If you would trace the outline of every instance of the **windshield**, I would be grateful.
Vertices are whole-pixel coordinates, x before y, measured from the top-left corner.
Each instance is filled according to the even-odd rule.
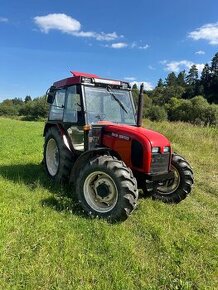
[[[85,91],[86,111],[87,113],[88,123],[96,123],[100,121],[108,121],[125,124],[134,125],[136,124],[135,117],[135,111],[132,104],[130,92],[125,90],[115,90],[110,88],[106,88],[90,87],[86,86]]]

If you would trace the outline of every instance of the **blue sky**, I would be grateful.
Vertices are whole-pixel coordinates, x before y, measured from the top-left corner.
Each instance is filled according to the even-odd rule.
[[[182,0],[122,1],[112,0],[108,1],[90,0],[77,1],[73,0],[19,0],[0,0],[0,100],[16,97],[23,98],[27,95],[34,97],[41,96],[54,81],[70,76],[70,70],[93,73],[103,77],[140,82],[144,81],[147,88],[155,86],[159,78],[165,78],[170,71],[177,72],[184,69],[188,70],[191,65],[195,63],[200,70],[206,62],[210,62],[212,57],[218,50],[218,0]]]

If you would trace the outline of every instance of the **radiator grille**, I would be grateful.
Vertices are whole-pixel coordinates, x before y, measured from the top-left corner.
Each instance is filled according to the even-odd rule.
[[[162,153],[164,154],[157,153],[152,155],[151,168],[151,173],[154,174],[158,174],[167,173],[168,171],[169,166],[170,154],[168,153]]]

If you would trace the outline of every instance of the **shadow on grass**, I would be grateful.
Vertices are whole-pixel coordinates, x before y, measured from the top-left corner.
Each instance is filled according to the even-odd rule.
[[[48,207],[59,212],[68,212],[87,219],[93,218],[84,213],[77,201],[76,197],[74,193],[75,189],[72,184],[58,184],[53,181],[49,179],[42,164],[36,164],[30,163],[28,164],[6,165],[0,165],[0,176],[15,183],[23,183],[32,191],[38,188],[38,187],[42,187],[51,192],[51,196],[42,200],[41,201],[41,207]],[[144,198],[149,197],[140,192],[139,194],[139,198]],[[113,223],[112,221],[108,221],[109,223]]]
[[[44,207],[49,207],[59,212],[63,211],[67,211],[69,212],[87,218],[83,212],[80,208],[73,193],[74,189],[73,185],[66,184],[66,185],[56,183],[49,179],[46,174],[44,168],[42,164],[36,164],[31,163],[27,164],[7,165],[0,165],[0,174],[3,178],[14,182],[15,183],[24,183],[30,190],[34,190],[39,186],[44,188],[53,194],[48,198],[41,200],[41,205]]]

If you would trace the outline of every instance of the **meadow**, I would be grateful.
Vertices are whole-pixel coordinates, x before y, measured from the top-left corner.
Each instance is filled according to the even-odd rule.
[[[145,120],[144,126],[160,132],[165,135],[171,140],[174,150],[184,156],[190,163],[194,171],[195,185],[190,196],[178,205],[169,205],[147,198],[140,197],[137,208],[126,222],[115,224],[110,224],[103,220],[87,218],[81,211],[73,197],[73,190],[71,186],[67,185],[63,187],[53,184],[47,177],[41,164],[43,143],[42,133],[44,122],[30,122],[0,118],[0,289],[74,289],[97,289],[101,290],[112,289],[126,290],[143,289],[155,290],[160,289],[173,290],[180,289],[218,289],[218,153],[218,128],[199,127],[179,122],[175,123],[163,122],[157,123]]]

